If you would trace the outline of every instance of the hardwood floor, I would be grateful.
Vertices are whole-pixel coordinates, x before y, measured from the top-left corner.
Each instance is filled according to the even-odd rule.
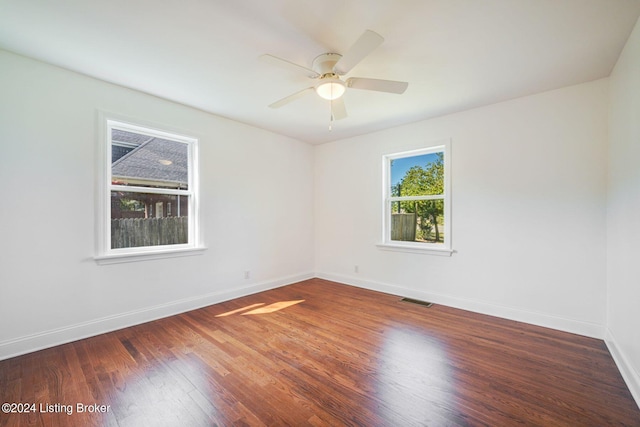
[[[225,426],[234,425],[305,426],[346,425],[369,426],[500,426],[523,425],[556,426],[640,426],[640,412],[602,341],[437,305],[430,308],[400,301],[398,297],[315,279],[0,362],[0,402],[26,403],[33,412],[0,414],[0,426]]]

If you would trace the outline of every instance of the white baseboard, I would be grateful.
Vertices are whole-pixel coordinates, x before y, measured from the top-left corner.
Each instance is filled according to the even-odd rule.
[[[400,296],[413,298],[447,306],[517,321],[567,332],[600,339],[604,339],[604,326],[597,324],[559,317],[543,313],[511,308],[480,301],[461,298],[442,294],[418,291],[400,286],[348,276],[317,272],[316,277],[359,287],[391,294]]]
[[[7,340],[0,343],[0,360],[2,360],[66,343],[162,318],[193,310],[232,299],[306,280],[314,277],[314,273],[304,273],[253,284],[248,286],[211,293],[195,297],[187,298],[163,304],[80,323],[39,333]]]
[[[620,348],[612,332],[607,328],[606,333],[605,342],[622,376],[638,406],[640,407],[640,375],[633,367],[624,353]]]

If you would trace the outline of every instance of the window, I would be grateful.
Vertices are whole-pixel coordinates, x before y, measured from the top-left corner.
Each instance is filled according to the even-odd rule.
[[[384,249],[393,249],[431,252],[443,254],[451,254],[450,186],[449,171],[450,144],[448,140],[424,149],[386,155],[383,159],[384,195],[384,210],[383,241],[380,246]]]
[[[102,199],[100,204],[102,228],[98,260],[122,258],[128,260],[151,258],[155,255],[181,252],[198,249],[197,186],[197,139],[113,120],[105,119],[105,133]]]

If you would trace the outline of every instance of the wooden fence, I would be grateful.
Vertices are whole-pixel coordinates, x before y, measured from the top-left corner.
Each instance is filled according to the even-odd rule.
[[[416,241],[416,213],[405,213],[403,214],[392,214],[391,221],[391,240],[402,241]]]
[[[146,218],[137,218],[115,219],[111,220],[111,249],[122,248],[178,244],[188,243],[188,216],[180,217]]]

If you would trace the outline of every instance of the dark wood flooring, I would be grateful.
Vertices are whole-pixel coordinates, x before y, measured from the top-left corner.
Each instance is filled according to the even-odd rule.
[[[0,414],[0,426],[280,426],[352,425],[357,426],[640,426],[640,414],[603,341],[437,305],[430,308],[400,301],[398,297],[315,279],[0,362],[0,402],[27,404],[31,412]]]

